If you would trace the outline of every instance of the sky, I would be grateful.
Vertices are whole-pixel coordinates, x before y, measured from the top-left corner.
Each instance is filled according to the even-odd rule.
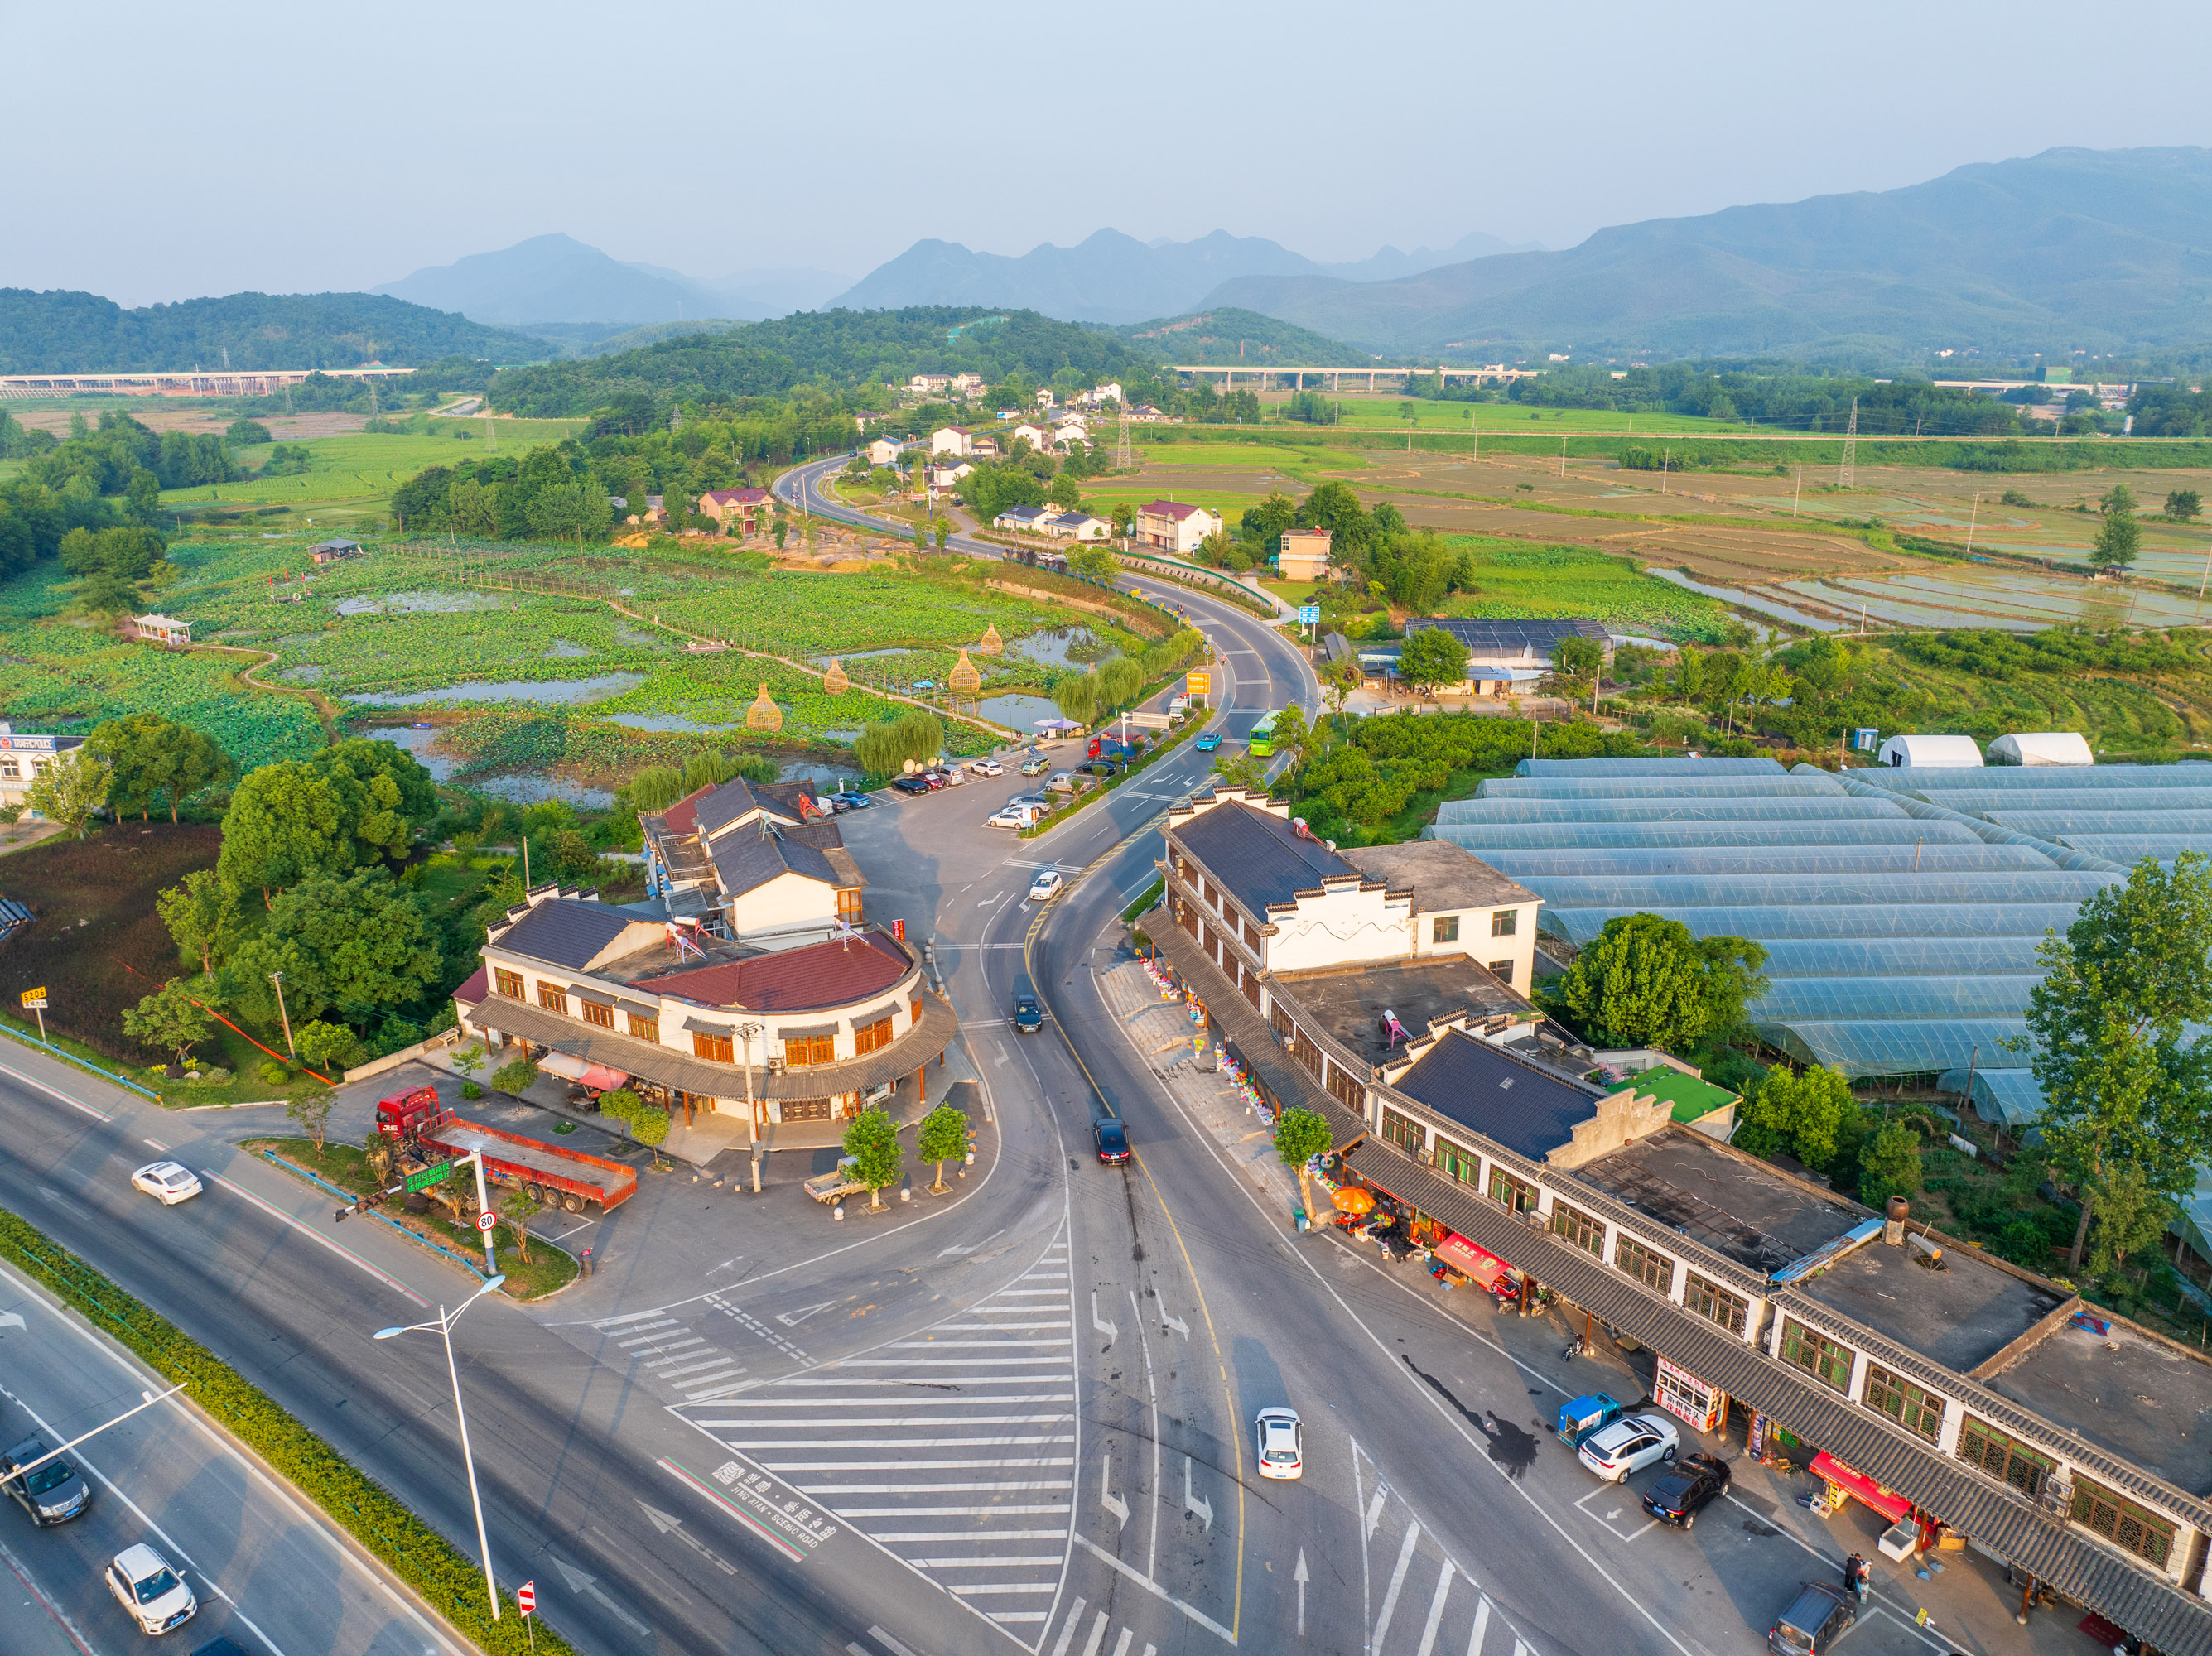
[[[756,268],[817,267],[856,277],[925,236],[1010,254],[1111,227],[1142,239],[1257,234],[1325,262],[1453,242],[1471,230],[1563,248],[1607,225],[1922,181],[1960,166],[2071,146],[2100,149],[2210,143],[2199,50],[2161,50],[2207,34],[2203,6],[2152,0],[2112,15],[2077,3],[1584,4],[1559,8],[1387,0],[959,9],[635,0],[632,5],[386,3],[270,11],[263,4],[40,6],[5,0],[0,10],[12,61],[8,162],[0,185],[0,286],[92,290],[129,306],[238,291],[356,290],[550,231],[708,280]]]

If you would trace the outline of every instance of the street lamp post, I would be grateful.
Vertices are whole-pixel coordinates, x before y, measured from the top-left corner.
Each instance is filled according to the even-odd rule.
[[[751,1059],[751,1046],[755,1038],[763,1033],[763,1026],[757,1020],[739,1025],[738,1032],[744,1043],[748,1111],[749,1144],[752,1146],[751,1174],[753,1193],[761,1192],[761,1178],[757,1107]]]
[[[451,1342],[451,1328],[477,1300],[503,1285],[504,1275],[496,1275],[488,1278],[467,1301],[449,1313],[442,1305],[435,1321],[379,1330],[373,1338],[381,1341],[408,1332],[438,1329],[443,1338],[453,1392],[457,1419],[478,1538],[480,1552],[493,1620],[500,1620],[501,1606],[495,1584],[481,1501],[474,1469],[458,1374]]]
[[[296,1059],[296,1048],[289,1023],[289,1015],[286,1010],[282,990],[283,971],[269,974],[270,980],[275,986],[280,1009],[280,1016],[288,1045],[288,1053]]]

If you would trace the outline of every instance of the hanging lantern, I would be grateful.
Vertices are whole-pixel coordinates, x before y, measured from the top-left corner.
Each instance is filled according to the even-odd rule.
[[[834,695],[842,694],[850,688],[850,680],[839,661],[834,658],[823,678],[823,684],[825,693]]]
[[[996,631],[994,623],[987,623],[987,629],[976,647],[979,652],[987,655],[995,657],[1002,655],[1005,648],[1001,637]]]
[[[980,689],[981,674],[971,664],[967,652],[964,648],[961,651],[958,661],[948,676],[948,685],[954,694],[960,695],[972,695]]]
[[[755,731],[771,734],[781,731],[784,717],[781,711],[769,696],[765,682],[762,681],[757,697],[749,707],[745,718],[746,728]]]

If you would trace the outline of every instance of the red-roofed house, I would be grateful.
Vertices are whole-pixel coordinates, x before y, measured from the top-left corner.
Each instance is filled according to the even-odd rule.
[[[1194,551],[1207,535],[1221,531],[1224,523],[1220,515],[1200,506],[1168,500],[1157,500],[1139,508],[1134,525],[1134,538],[1139,544],[1186,555]]]
[[[757,487],[713,491],[701,495],[697,508],[700,514],[714,519],[726,532],[731,532],[733,520],[738,526],[735,532],[750,535],[772,510],[772,498],[767,490]]]

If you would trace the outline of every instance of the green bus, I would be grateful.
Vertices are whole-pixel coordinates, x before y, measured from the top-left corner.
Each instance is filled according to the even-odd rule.
[[[1252,758],[1260,759],[1271,756],[1273,750],[1272,737],[1278,714],[1272,711],[1264,714],[1253,728],[1248,737],[1248,752]]]

